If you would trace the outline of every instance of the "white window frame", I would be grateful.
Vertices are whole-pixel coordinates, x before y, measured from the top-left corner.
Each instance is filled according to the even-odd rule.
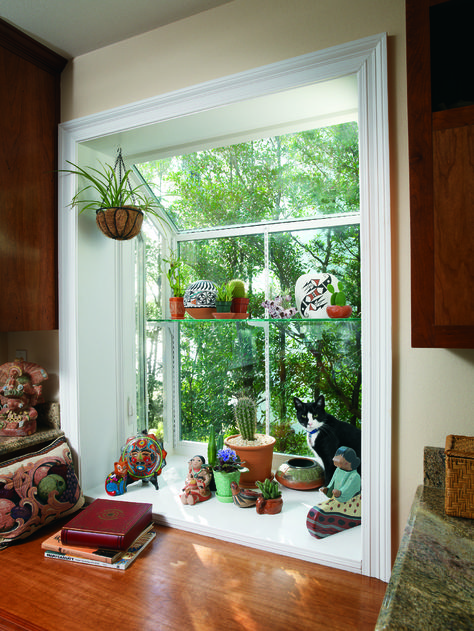
[[[79,145],[90,140],[245,100],[356,73],[358,81],[359,111],[361,219],[361,285],[363,310],[362,317],[362,395],[364,415],[362,438],[364,517],[362,524],[362,573],[388,582],[391,570],[390,532],[391,464],[391,283],[387,69],[386,33],[374,36],[209,82],[61,124],[59,131],[59,163],[61,168],[67,167],[66,160],[75,161]],[[59,178],[59,303],[60,325],[59,371],[62,426],[78,459],[81,472],[94,465],[89,450],[91,433],[80,426],[79,366],[78,229],[77,213],[68,212],[67,206],[74,193],[74,178]],[[124,394],[117,378],[116,391],[117,415],[127,415],[120,409]],[[118,282],[121,259],[116,255],[117,310],[123,308]],[[115,323],[119,348],[122,340],[120,316]],[[119,349],[115,358],[116,363],[129,361]],[[118,419],[123,429],[127,419]],[[123,366],[117,365],[117,375]]]

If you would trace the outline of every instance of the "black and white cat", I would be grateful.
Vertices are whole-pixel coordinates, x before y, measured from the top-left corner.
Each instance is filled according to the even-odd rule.
[[[319,463],[323,466],[325,475],[325,485],[328,485],[335,470],[333,459],[338,448],[344,446],[352,448],[360,459],[361,455],[361,431],[350,423],[339,420],[325,411],[325,400],[323,394],[314,401],[306,403],[294,396],[294,403],[298,422],[307,430],[307,443],[316,456]]]

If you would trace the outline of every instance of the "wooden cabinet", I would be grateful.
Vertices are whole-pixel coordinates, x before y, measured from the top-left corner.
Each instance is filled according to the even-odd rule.
[[[419,347],[474,348],[474,85],[472,81],[472,69],[474,65],[474,47],[471,42],[474,7],[472,0],[406,0],[408,109],[410,187],[412,346]]]
[[[51,330],[58,328],[57,305],[57,178],[55,172],[57,165],[57,128],[59,120],[59,77],[67,61],[0,19],[0,79],[2,87],[0,106],[0,260],[1,277],[0,332]]]

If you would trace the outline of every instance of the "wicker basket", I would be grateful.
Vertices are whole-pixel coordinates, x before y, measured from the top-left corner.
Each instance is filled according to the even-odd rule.
[[[474,519],[474,437],[450,435],[446,439],[445,453],[446,457],[445,514],[453,516]]]

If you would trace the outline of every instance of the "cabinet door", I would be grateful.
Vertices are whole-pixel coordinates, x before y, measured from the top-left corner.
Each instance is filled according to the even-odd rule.
[[[432,62],[431,54],[434,44],[430,28],[430,7],[452,10],[459,23],[463,23],[463,11],[471,11],[469,3],[453,1],[443,3],[438,0],[407,0],[407,63],[410,190],[412,343],[416,347],[474,348],[473,248],[474,186],[473,136],[474,124],[474,105],[433,112],[431,83],[438,66]],[[464,45],[457,61],[466,68],[466,76],[470,76],[469,70],[474,60],[466,58]]]
[[[2,26],[0,52],[0,76],[3,89],[0,107],[0,262],[1,275],[0,331],[52,330],[57,328],[57,180],[55,172],[57,161],[58,83],[59,73],[48,70],[8,47],[23,49],[16,34],[11,41]]]

